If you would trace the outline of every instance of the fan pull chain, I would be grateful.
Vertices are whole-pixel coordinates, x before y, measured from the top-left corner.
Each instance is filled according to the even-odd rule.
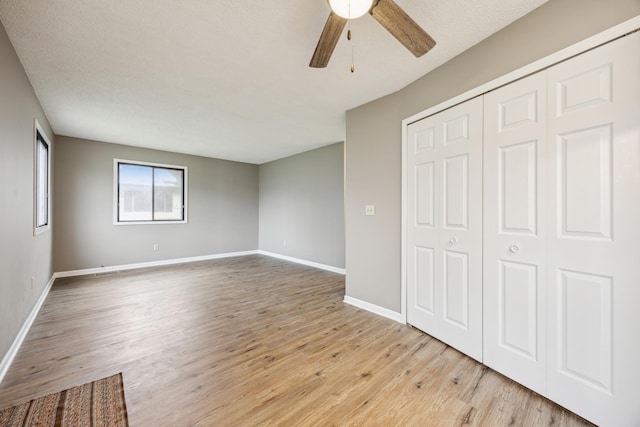
[[[354,44],[351,42],[352,36],[350,25],[351,20],[347,20],[348,24],[347,38],[350,43],[351,47],[351,65],[350,69],[351,73],[354,73],[355,69],[354,60]]]
[[[354,73],[355,69],[354,60],[354,45],[351,41],[352,37],[350,25],[352,19],[348,19],[347,21],[348,25],[347,38],[350,43],[351,47],[351,65],[350,69],[351,73]],[[349,0],[349,17],[351,17],[351,3]]]
[[[350,69],[351,73],[354,73],[355,69],[355,67],[354,62],[355,64],[354,57],[354,48],[352,44],[351,48],[352,52],[351,51],[352,61]]]

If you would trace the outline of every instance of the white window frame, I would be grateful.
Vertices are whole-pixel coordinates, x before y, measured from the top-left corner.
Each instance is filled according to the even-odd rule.
[[[52,145],[46,133],[36,119],[34,119],[33,148],[34,152],[33,159],[33,223],[34,237],[50,230],[52,222],[51,183],[51,173]],[[39,168],[39,147],[38,134],[47,146],[47,159],[46,188],[42,190],[40,186],[38,177],[40,177]],[[39,226],[38,215],[38,210],[40,206],[39,198],[41,190],[43,191],[46,202],[46,223]]]
[[[188,223],[188,167],[186,166],[165,164],[124,159],[114,158],[114,170],[113,175],[114,179],[113,190],[113,225],[125,225],[129,226],[136,225],[155,225],[178,224],[184,224]],[[136,221],[119,221],[119,165],[120,163],[161,168],[183,170],[183,220],[158,220]]]

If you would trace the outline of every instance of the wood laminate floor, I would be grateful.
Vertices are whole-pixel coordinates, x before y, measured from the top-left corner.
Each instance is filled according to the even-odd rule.
[[[221,426],[288,425],[391,426],[532,425],[576,426],[588,423],[549,401],[419,331],[343,303],[344,276],[257,255],[110,274],[57,280],[0,388],[0,408],[123,371],[130,426]]]

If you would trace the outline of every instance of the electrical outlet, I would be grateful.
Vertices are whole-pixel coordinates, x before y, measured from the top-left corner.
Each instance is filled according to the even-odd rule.
[[[153,250],[155,251],[159,251],[159,244],[154,244],[153,246]]]
[[[283,240],[283,246],[286,247],[287,245],[287,241],[285,240]]]
[[[33,277],[31,277],[30,283],[30,287],[33,291],[34,288],[34,286],[35,278]]]
[[[374,216],[375,214],[375,205],[365,205],[365,215],[370,216]]]

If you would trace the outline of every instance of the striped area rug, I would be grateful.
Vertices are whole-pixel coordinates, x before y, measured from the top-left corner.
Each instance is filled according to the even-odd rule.
[[[128,422],[124,394],[122,373],[115,375],[49,395],[15,406],[0,411],[0,426],[5,427],[40,426],[97,426],[128,426]]]

